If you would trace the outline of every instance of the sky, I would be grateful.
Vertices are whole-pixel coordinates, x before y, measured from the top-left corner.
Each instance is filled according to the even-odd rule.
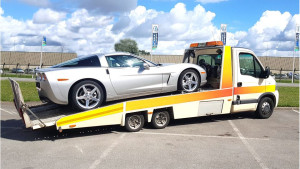
[[[83,0],[2,0],[0,8],[0,24],[1,46],[0,51],[16,51],[41,52],[42,37],[47,36],[47,46],[43,47],[43,51],[50,52],[74,52],[80,55],[84,55],[96,53],[109,53],[114,52],[114,44],[125,38],[129,38],[136,41],[140,50],[151,51],[151,24],[159,24],[158,47],[152,54],[175,54],[182,55],[185,49],[189,47],[189,43],[220,40],[220,24],[227,24],[227,45],[250,48],[259,56],[293,56],[296,24],[300,25],[299,0],[183,0]]]

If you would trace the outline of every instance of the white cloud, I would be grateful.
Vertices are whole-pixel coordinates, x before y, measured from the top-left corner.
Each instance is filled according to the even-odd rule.
[[[33,15],[33,22],[39,24],[47,24],[56,23],[61,20],[65,18],[66,17],[66,13],[62,12],[58,12],[48,8],[46,9],[42,9],[44,8],[40,9]]]
[[[247,33],[245,32],[235,32],[235,39],[238,40],[238,46],[246,47],[251,49],[255,51],[257,55],[291,56],[291,51],[293,51],[295,34],[296,22],[299,24],[299,14],[293,16],[287,12],[282,13],[278,11],[265,11],[262,15],[258,22],[249,29]]]
[[[0,15],[3,15],[4,13],[3,9],[0,7]]]
[[[66,13],[57,11],[50,9],[41,9],[35,13],[32,20],[18,20],[8,16],[3,16],[4,11],[0,7],[0,27],[2,50],[14,50],[14,43],[17,50],[34,51],[40,51],[41,40],[42,36],[47,36],[47,45],[43,50],[54,52],[61,52],[63,46],[65,52],[72,51],[81,55],[85,54],[113,52],[115,43],[124,38],[130,38],[136,40],[140,49],[150,51],[151,47],[151,24],[159,24],[159,37],[158,48],[152,53],[157,54],[183,54],[185,48],[188,48],[189,44],[195,42],[202,42],[220,39],[220,33],[219,26],[212,24],[216,14],[210,11],[206,11],[204,7],[200,5],[195,6],[194,9],[188,10],[184,3],[178,3],[168,12],[157,11],[152,9],[148,9],[143,6],[137,6],[133,10],[124,13],[117,17],[105,14],[94,13],[84,8],[76,10],[66,16]],[[227,45],[246,47],[254,50],[259,56],[264,55],[290,56],[293,47],[295,32],[295,26],[300,19],[299,15],[292,16],[289,12],[282,13],[277,11],[265,11],[257,22],[247,31],[227,32]]]
[[[213,40],[218,39],[218,29],[213,25],[212,21],[216,15],[214,13],[205,10],[201,5],[197,5],[193,10],[189,11],[186,8],[185,4],[181,3],[177,3],[169,12],[160,12],[150,9],[147,10],[145,7],[138,7],[134,10],[128,15],[123,17],[127,17],[129,21],[125,24],[129,25],[121,30],[124,34],[124,37],[131,37],[137,39],[143,39],[140,41],[138,40],[139,48],[146,50],[150,50],[151,38],[151,24],[159,24],[159,46],[155,52],[155,53],[172,54],[183,54],[184,48],[181,42],[189,43],[202,41]],[[170,45],[175,45],[171,48]],[[179,43],[174,43],[177,41]]]
[[[227,0],[196,0],[196,2],[200,2],[204,4],[211,3],[217,3],[225,1],[229,1]]]

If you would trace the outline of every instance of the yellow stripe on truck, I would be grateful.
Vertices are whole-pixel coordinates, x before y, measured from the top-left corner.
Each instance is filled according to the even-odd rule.
[[[72,115],[59,119],[56,124],[57,126],[58,127],[66,125],[72,124],[83,121],[101,117],[119,113],[123,112],[123,103],[119,104],[117,104],[109,106],[96,109],[87,111],[85,112]]]
[[[223,68],[221,78],[222,79],[221,83],[221,87],[222,89],[229,88],[233,86],[232,83],[233,83],[232,80],[232,69],[231,52],[231,47],[229,46],[225,46],[224,49],[223,64]]]
[[[275,90],[276,86],[274,85],[268,85],[266,86],[257,86],[241,87],[235,87],[234,90],[234,95],[243,94],[261,93],[270,92],[275,92]]]
[[[147,108],[164,106],[188,102],[204,100],[219,98],[224,97],[232,96],[232,88],[228,88],[230,89],[217,90],[213,91],[201,92],[186,94],[170,96],[160,97],[148,99],[141,100],[131,101],[126,102],[126,111],[130,111],[139,109],[143,109]]]
[[[266,88],[266,92],[275,92],[276,88],[276,85],[267,85]]]

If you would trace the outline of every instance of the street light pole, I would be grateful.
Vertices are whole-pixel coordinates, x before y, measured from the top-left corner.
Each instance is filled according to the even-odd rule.
[[[43,50],[43,45],[41,45],[41,53],[40,64],[39,68],[41,69],[42,62]]]
[[[294,83],[294,75],[295,61],[295,51],[293,51],[293,63],[292,76],[292,83]]]

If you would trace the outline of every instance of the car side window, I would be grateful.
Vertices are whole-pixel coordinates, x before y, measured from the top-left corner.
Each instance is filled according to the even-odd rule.
[[[246,53],[240,53],[239,55],[240,69],[240,73],[243,75],[247,75],[255,77],[260,77],[263,71],[262,67],[261,66],[257,60],[252,54]]]
[[[101,67],[101,66],[98,56],[95,55],[95,56],[84,57],[80,58],[82,57],[77,58],[61,63],[57,65],[52,66],[52,68],[69,67]]]
[[[144,61],[138,58],[128,55],[116,55],[112,56],[106,56],[106,57],[109,67],[133,67],[140,66],[144,64]]]

